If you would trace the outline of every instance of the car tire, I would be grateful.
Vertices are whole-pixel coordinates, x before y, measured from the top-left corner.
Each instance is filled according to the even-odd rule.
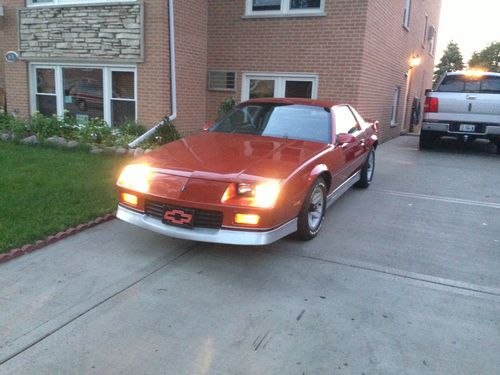
[[[372,148],[369,153],[366,161],[361,170],[360,179],[355,185],[356,187],[363,188],[368,188],[370,185],[373,179],[375,168],[375,150]]]
[[[429,149],[432,147],[433,143],[437,138],[434,132],[422,129],[420,134],[419,143],[419,149],[423,150],[424,149]]]
[[[323,178],[318,177],[312,185],[305,199],[298,217],[298,226],[297,235],[300,240],[305,241],[310,240],[318,234],[322,226],[325,217],[327,198],[326,200],[327,191],[327,187]]]
[[[500,154],[500,143],[498,143],[497,146],[497,154]]]

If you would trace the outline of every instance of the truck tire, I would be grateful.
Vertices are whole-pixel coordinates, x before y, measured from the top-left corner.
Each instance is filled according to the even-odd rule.
[[[424,149],[428,149],[432,147],[433,143],[436,139],[437,138],[434,133],[434,132],[422,129],[420,134],[419,143],[419,147],[421,150]]]

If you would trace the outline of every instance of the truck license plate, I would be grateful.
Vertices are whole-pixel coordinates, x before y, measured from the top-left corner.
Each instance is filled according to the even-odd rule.
[[[467,124],[460,124],[459,130],[461,131],[468,132],[474,132],[475,130],[475,125]]]

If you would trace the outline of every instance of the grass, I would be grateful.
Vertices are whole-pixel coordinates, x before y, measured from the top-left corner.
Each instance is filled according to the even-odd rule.
[[[6,143],[0,143],[0,253],[47,237],[67,228],[89,221],[97,217],[111,212],[116,209],[117,199],[114,183],[126,159],[108,155],[93,155],[80,151],[71,151],[50,147],[36,147]]]

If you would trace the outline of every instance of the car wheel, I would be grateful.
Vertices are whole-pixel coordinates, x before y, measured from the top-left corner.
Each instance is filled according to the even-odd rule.
[[[422,129],[420,134],[419,143],[419,147],[421,150],[424,149],[428,149],[432,147],[433,143],[436,139],[435,133],[430,131],[424,130]]]
[[[371,149],[369,153],[366,161],[361,170],[360,180],[356,183],[355,187],[365,188],[369,187],[373,179],[375,168],[375,150]]]
[[[319,177],[313,184],[307,195],[298,217],[298,230],[297,232],[298,238],[305,241],[314,238],[320,230],[324,220],[326,208],[326,195],[327,191],[326,184],[323,178]]]

